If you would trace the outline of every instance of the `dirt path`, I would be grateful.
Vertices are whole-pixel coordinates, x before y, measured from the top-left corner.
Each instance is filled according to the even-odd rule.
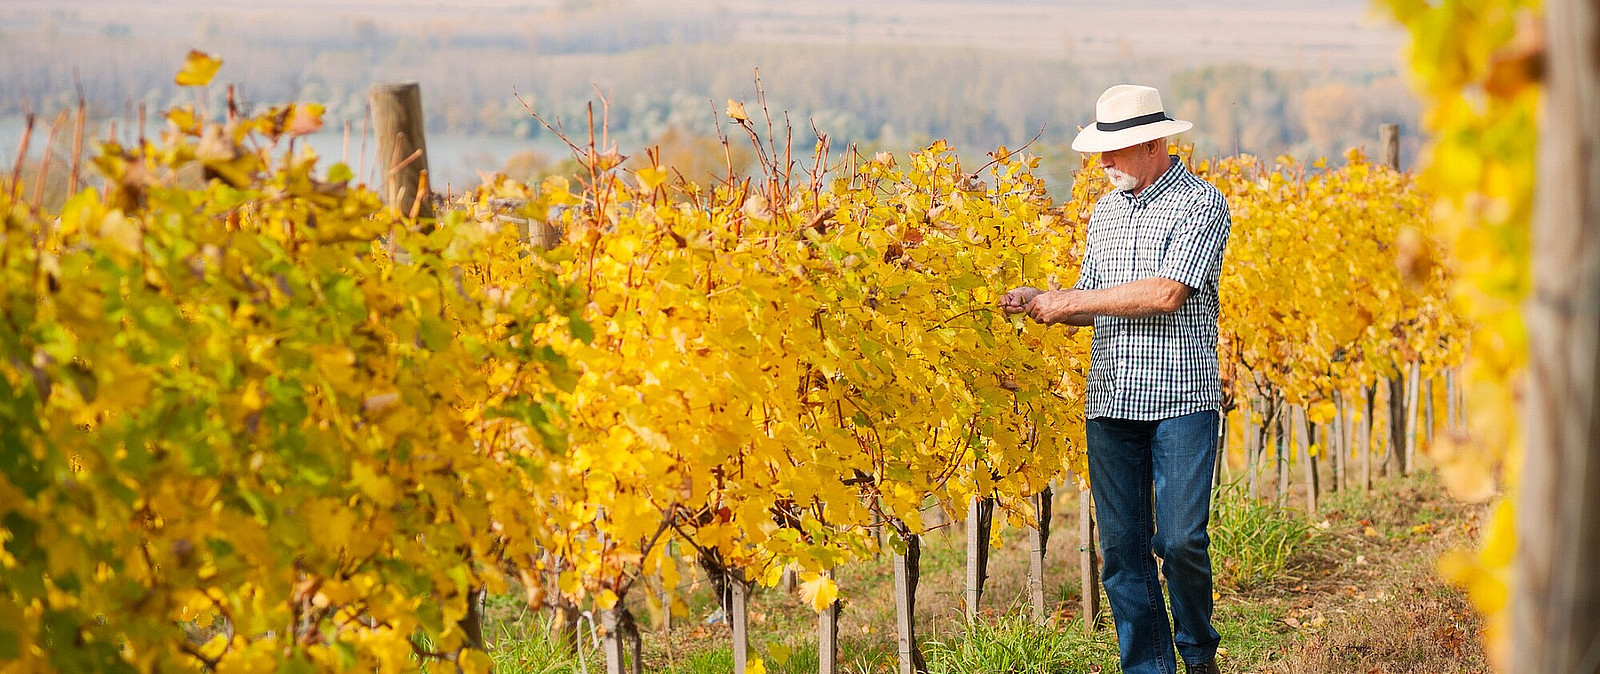
[[[1297,560],[1295,571],[1303,580],[1226,599],[1273,617],[1272,629],[1285,639],[1265,638],[1266,646],[1233,664],[1227,671],[1258,672],[1396,674],[1400,673],[1489,672],[1479,634],[1482,624],[1462,592],[1438,579],[1436,560],[1447,551],[1464,547],[1477,538],[1484,508],[1452,501],[1431,478],[1424,477],[1376,491],[1369,497],[1351,493],[1334,497],[1323,511],[1327,519],[1312,552]]]

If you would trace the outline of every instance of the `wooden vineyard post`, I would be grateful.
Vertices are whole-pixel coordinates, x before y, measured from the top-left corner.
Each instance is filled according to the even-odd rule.
[[[1244,447],[1246,463],[1246,469],[1247,491],[1250,498],[1255,499],[1258,494],[1258,470],[1259,430],[1254,420],[1254,416],[1257,408],[1256,399],[1252,398],[1249,403],[1249,407],[1244,413]]]
[[[1091,635],[1097,631],[1100,623],[1100,581],[1096,535],[1096,528],[1093,516],[1092,495],[1089,490],[1081,490],[1079,496],[1080,581],[1081,587],[1081,611],[1085,632]]]
[[[838,620],[843,606],[837,598],[828,608],[819,613],[818,624],[818,674],[839,674],[838,657]],[[833,578],[834,574],[832,570],[823,571],[824,578]]]
[[[1293,412],[1294,433],[1297,439],[1297,445],[1301,448],[1305,475],[1306,501],[1307,516],[1315,516],[1318,512],[1318,482],[1316,458],[1312,455],[1311,446],[1314,441],[1304,406],[1297,405],[1292,408]]]
[[[657,598],[661,609],[661,627],[663,631],[670,634],[673,627],[672,611],[673,607],[673,589],[668,586],[664,577],[658,575],[657,578],[660,586]]]
[[[1344,464],[1344,447],[1347,437],[1345,433],[1347,411],[1345,410],[1342,392],[1335,390],[1332,395],[1335,408],[1335,416],[1329,428],[1328,454],[1331,460],[1330,470],[1331,476],[1329,488],[1330,492],[1339,492],[1342,487]]]
[[[561,235],[557,228],[545,221],[533,220],[527,222],[522,233],[529,245],[538,247],[547,250],[551,250],[561,243]]]
[[[642,674],[642,639],[633,616],[621,598],[613,608],[602,612],[602,623],[605,633],[602,641],[607,674]]]
[[[1294,426],[1290,422],[1294,412],[1286,413],[1282,403],[1278,403],[1278,494],[1277,499],[1278,503],[1285,503],[1290,497],[1290,456],[1293,456],[1294,447],[1289,443],[1293,440]]]
[[[1420,363],[1414,362],[1409,365],[1410,370],[1406,379],[1406,399],[1404,407],[1406,412],[1404,430],[1404,449],[1403,474],[1409,476],[1414,469],[1416,447],[1418,443],[1417,434],[1419,399],[1421,389],[1420,384]]]
[[[914,619],[916,602],[916,590],[920,574],[920,537],[911,533],[902,522],[894,520],[891,525],[904,542],[906,552],[894,554],[892,558],[896,609],[898,671],[901,674],[921,674],[926,671],[926,664],[916,640]]]
[[[1383,460],[1384,475],[1389,475],[1395,472],[1404,475],[1409,474],[1403,425],[1400,421],[1405,418],[1405,369],[1397,369],[1396,374],[1388,379],[1388,422],[1389,436],[1388,451]],[[1396,171],[1400,170],[1400,155],[1399,128],[1397,124],[1387,123],[1380,125],[1380,144],[1383,164]]]
[[[1600,390],[1600,251],[1600,117],[1600,98],[1593,94],[1600,85],[1600,9],[1593,1],[1551,0],[1545,6],[1545,100],[1542,111],[1537,200],[1531,236],[1532,289],[1523,303],[1529,349],[1524,416],[1527,420],[1526,457],[1518,490],[1511,626],[1512,659],[1507,672],[1600,672],[1600,578],[1593,568],[1600,553]]]
[[[792,565],[785,567],[782,573],[780,581],[780,586],[785,593],[793,593],[797,587],[797,574],[795,569]]]
[[[1362,486],[1363,492],[1369,492],[1372,487],[1372,457],[1373,453],[1372,440],[1372,432],[1374,425],[1373,417],[1375,409],[1376,385],[1365,386],[1365,411],[1360,428],[1360,440],[1358,444],[1358,449],[1362,454]]]
[[[972,622],[977,619],[982,594],[987,575],[987,565],[994,504],[994,499],[986,497],[973,497],[969,509],[969,515],[967,523],[967,558],[965,595],[967,621]]]
[[[1427,443],[1432,443],[1436,429],[1435,400],[1437,376],[1428,377],[1425,389],[1422,394],[1423,398],[1423,426],[1424,438]]]
[[[1443,372],[1444,384],[1444,411],[1446,432],[1454,434],[1458,431],[1456,411],[1456,394],[1457,380],[1455,368],[1448,368]]]
[[[748,607],[750,583],[746,580],[742,569],[732,569],[727,572],[727,577],[732,589],[732,610],[728,618],[732,629],[734,674],[744,674],[749,660]]]
[[[932,508],[925,508],[923,516],[924,527],[924,531],[944,531],[947,535],[950,518],[942,504],[935,498]]]
[[[1400,369],[1388,381],[1388,439],[1388,452],[1385,457],[1385,475],[1409,475],[1409,467],[1404,463],[1407,458],[1405,428],[1406,411],[1405,407],[1407,390],[1405,370]]]
[[[428,194],[420,194],[419,186],[425,186],[428,167],[420,86],[415,82],[375,83],[369,90],[369,103],[372,113],[377,142],[377,165],[383,172],[381,195],[385,204],[404,214],[416,213],[418,218],[433,218],[435,214]]]
[[[1044,573],[1052,507],[1052,489],[1047,485],[1041,492],[1031,497],[1036,511],[1035,527],[1030,532],[1028,589],[1030,603],[1035,620],[1043,624],[1049,617],[1050,613],[1046,600]]]
[[[1400,169],[1400,157],[1399,128],[1397,124],[1389,123],[1380,124],[1380,139],[1379,144],[1382,154],[1381,160],[1383,164],[1397,171]]]
[[[1340,461],[1341,469],[1339,476],[1339,486],[1341,490],[1347,488],[1350,483],[1349,473],[1356,446],[1355,437],[1355,428],[1356,410],[1350,396],[1347,391],[1341,391],[1341,411],[1343,415],[1343,428],[1341,434],[1341,457]]]
[[[625,670],[624,650],[621,629],[622,622],[620,612],[616,610],[602,612],[602,625],[604,629],[604,634],[602,640],[602,647],[606,665],[606,674],[627,674]]]

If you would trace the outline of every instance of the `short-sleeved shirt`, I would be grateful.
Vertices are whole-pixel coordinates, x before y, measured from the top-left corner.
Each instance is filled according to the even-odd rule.
[[[1095,316],[1090,371],[1087,384],[1086,417],[1155,421],[1202,411],[1221,409],[1221,390],[1217,356],[1218,284],[1223,256],[1231,228],[1231,216],[1223,195],[1215,187],[1190,173],[1176,156],[1170,168],[1137,195],[1124,191],[1115,191],[1099,199],[1090,218],[1086,249],[1076,289],[1089,291],[1158,276],[1183,283],[1192,291],[1175,313],[1141,318]]]

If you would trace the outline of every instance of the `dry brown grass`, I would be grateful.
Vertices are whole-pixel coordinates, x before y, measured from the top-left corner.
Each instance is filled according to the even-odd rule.
[[[1279,651],[1246,666],[1251,671],[1302,674],[1373,674],[1490,672],[1481,642],[1481,621],[1460,589],[1438,578],[1435,562],[1444,551],[1469,545],[1477,539],[1483,507],[1455,502],[1427,475],[1410,481],[1386,486],[1369,496],[1346,495],[1332,500],[1325,512],[1329,524],[1323,535],[1323,545],[1300,562],[1307,579],[1294,587],[1232,598],[1246,603],[1281,607],[1280,631],[1296,633]]]
[[[1314,639],[1306,639],[1291,656],[1292,671],[1310,674],[1359,672],[1369,674],[1438,674],[1448,672],[1489,672],[1478,639],[1478,620],[1459,591],[1432,583],[1423,583],[1413,587],[1409,595],[1373,605],[1331,625]]]

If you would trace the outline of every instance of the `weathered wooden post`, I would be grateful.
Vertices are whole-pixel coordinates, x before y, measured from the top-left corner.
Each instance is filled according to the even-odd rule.
[[[419,85],[415,82],[375,83],[369,90],[369,99],[377,141],[376,165],[383,171],[382,192],[384,203],[404,214],[414,213],[421,218],[433,218],[435,214],[429,196],[420,192],[425,189],[428,165],[424,132],[424,122]]]
[[[1098,566],[1098,554],[1092,503],[1092,493],[1088,490],[1083,490],[1078,493],[1079,503],[1080,571],[1081,605],[1085,633],[1092,634],[1097,631],[1100,623],[1100,578]]]
[[[750,588],[750,583],[746,580],[742,569],[730,569],[726,574],[732,590],[732,609],[728,617],[732,633],[734,674],[744,674],[748,665],[749,653],[748,618],[748,603]]]
[[[967,620],[971,622],[977,619],[983,589],[987,576],[987,566],[994,502],[994,498],[974,496],[970,504],[967,525],[967,558],[965,595]]]
[[[1277,466],[1276,501],[1280,504],[1286,504],[1289,495],[1291,474],[1290,469],[1290,462],[1292,455],[1292,410],[1284,408],[1284,403],[1280,402],[1278,406],[1280,410],[1277,416],[1277,430],[1278,436],[1275,443],[1276,451]]]
[[[1346,433],[1346,419],[1348,415],[1344,405],[1344,397],[1341,391],[1335,390],[1332,395],[1335,408],[1335,415],[1330,427],[1329,453],[1331,460],[1330,492],[1337,492],[1342,489],[1344,476],[1344,454],[1348,437]]]
[[[602,626],[604,630],[604,635],[602,639],[602,649],[606,664],[606,674],[626,674],[625,665],[625,650],[622,636],[623,620],[621,611],[614,609],[602,612]]]
[[[1374,426],[1374,414],[1376,407],[1376,385],[1365,386],[1365,407],[1358,448],[1362,453],[1362,486],[1363,492],[1370,492],[1372,485],[1372,471],[1373,445],[1372,431]]]
[[[623,599],[619,598],[616,605],[611,609],[603,611],[601,618],[605,633],[602,643],[606,665],[606,674],[642,674],[642,639],[633,616],[627,607]]]
[[[794,567],[791,565],[785,567],[780,578],[780,586],[785,593],[793,593],[797,588],[797,581],[798,583],[797,573]]]
[[[655,598],[660,608],[660,620],[659,627],[665,634],[669,635],[673,629],[673,603],[675,592],[675,588],[669,585],[664,574],[659,572],[655,576],[656,581]],[[664,559],[674,559],[674,541],[669,540],[664,543]]]
[[[1406,455],[1405,448],[1405,428],[1404,421],[1406,417],[1405,403],[1406,395],[1406,378],[1404,369],[1397,369],[1396,373],[1388,378],[1388,445],[1389,451],[1384,460],[1386,475],[1409,474],[1409,469],[1405,464]]]
[[[925,531],[941,531],[948,536],[951,519],[941,502],[935,500],[932,507],[924,509],[923,520]]]
[[[673,606],[673,593],[671,588],[662,580],[658,595],[657,600],[661,608],[661,629],[666,633],[670,633],[673,628],[673,618],[672,614]]]
[[[818,623],[818,674],[839,674],[840,670],[838,664],[838,620],[843,606],[837,598],[831,605],[819,614]],[[824,578],[833,578],[834,574],[832,570],[823,571]]]
[[[1347,488],[1350,483],[1350,473],[1356,445],[1355,438],[1355,431],[1356,409],[1348,391],[1340,391],[1341,401],[1340,405],[1342,416],[1340,473],[1338,481],[1340,490]]]
[[[1407,386],[1405,403],[1404,408],[1406,412],[1403,434],[1404,438],[1404,447],[1403,474],[1409,476],[1414,469],[1416,447],[1418,443],[1417,432],[1419,405],[1419,398],[1421,390],[1420,381],[1420,362],[1412,362],[1409,366],[1409,372],[1406,379]]]
[[[892,557],[896,610],[898,674],[921,674],[927,671],[926,664],[916,639],[914,618],[916,602],[916,590],[920,575],[920,537],[911,533],[900,520],[892,520],[891,525],[905,545],[905,553],[895,553]]]
[[[1444,384],[1444,411],[1446,432],[1453,434],[1458,432],[1456,399],[1457,379],[1456,368],[1448,368],[1443,372]]]
[[[1400,170],[1400,158],[1399,125],[1391,123],[1380,124],[1380,140],[1381,160],[1383,164],[1397,171]]]
[[[1600,432],[1600,320],[1600,179],[1600,98],[1595,95],[1600,82],[1600,5],[1583,0],[1550,0],[1545,4],[1547,49],[1540,61],[1546,73],[1538,173],[1541,179],[1532,230],[1531,277],[1534,285],[1524,305],[1529,353],[1526,406],[1527,446],[1517,505],[1517,532],[1511,624],[1512,661],[1507,671],[1592,673],[1600,669],[1600,576],[1593,571],[1600,552]]]
[[[1043,623],[1048,619],[1050,614],[1046,598],[1044,577],[1045,571],[1044,561],[1047,549],[1052,509],[1052,490],[1047,484],[1041,492],[1031,497],[1036,511],[1035,527],[1030,531],[1028,588],[1030,604],[1036,621]]]
[[[1320,495],[1320,477],[1318,467],[1319,461],[1317,455],[1312,453],[1312,446],[1318,442],[1317,426],[1308,419],[1306,409],[1302,406],[1297,408],[1297,414],[1298,426],[1297,431],[1302,437],[1301,446],[1304,451],[1307,498],[1306,507],[1309,515],[1315,517],[1319,511],[1318,503]]]
[[[1402,366],[1397,366],[1395,374],[1388,378],[1389,397],[1388,402],[1389,453],[1385,458],[1384,464],[1386,475],[1390,470],[1390,466],[1401,475],[1409,475],[1410,469],[1408,461],[1411,457],[1407,441],[1404,421],[1407,417],[1407,369]],[[1382,153],[1382,163],[1396,171],[1400,171],[1400,144],[1399,125],[1391,123],[1380,124],[1380,146]]]
[[[1256,437],[1258,433],[1254,419],[1256,406],[1253,398],[1246,404],[1250,405],[1242,413],[1244,427],[1243,432],[1243,448],[1245,455],[1245,465],[1247,488],[1247,493],[1252,500],[1257,494]]]

